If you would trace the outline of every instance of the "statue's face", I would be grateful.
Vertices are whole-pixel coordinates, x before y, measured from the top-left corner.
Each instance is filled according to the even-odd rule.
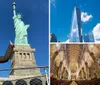
[[[20,20],[22,18],[21,14],[18,14],[17,16]]]

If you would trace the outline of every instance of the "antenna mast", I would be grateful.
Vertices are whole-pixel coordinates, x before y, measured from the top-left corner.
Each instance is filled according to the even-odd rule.
[[[78,7],[78,0],[76,0],[76,7]]]

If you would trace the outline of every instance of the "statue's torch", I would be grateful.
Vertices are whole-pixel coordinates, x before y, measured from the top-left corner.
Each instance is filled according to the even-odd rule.
[[[13,7],[13,11],[15,17],[16,15],[16,3],[14,1],[12,5]]]

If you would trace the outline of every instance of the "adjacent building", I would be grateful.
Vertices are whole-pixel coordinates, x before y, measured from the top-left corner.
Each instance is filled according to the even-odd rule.
[[[95,42],[93,32],[90,32],[86,34],[84,36],[84,42]]]
[[[57,42],[57,36],[56,38],[55,34],[51,33],[50,38],[50,42]]]

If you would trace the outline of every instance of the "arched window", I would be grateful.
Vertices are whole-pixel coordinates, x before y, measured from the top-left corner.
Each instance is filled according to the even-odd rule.
[[[21,55],[22,55],[22,53],[18,53]]]
[[[19,53],[19,54],[22,59],[22,53]]]
[[[14,84],[17,85],[27,85],[26,80],[25,82],[22,78],[21,80],[19,80]]]
[[[10,81],[4,81],[2,85],[12,85],[14,84]]]
[[[24,57],[25,60],[26,58],[26,53],[23,53]]]
[[[42,81],[39,79],[35,78],[30,81],[30,85],[42,85]]]
[[[30,60],[30,54],[28,52],[27,54],[29,57]]]

